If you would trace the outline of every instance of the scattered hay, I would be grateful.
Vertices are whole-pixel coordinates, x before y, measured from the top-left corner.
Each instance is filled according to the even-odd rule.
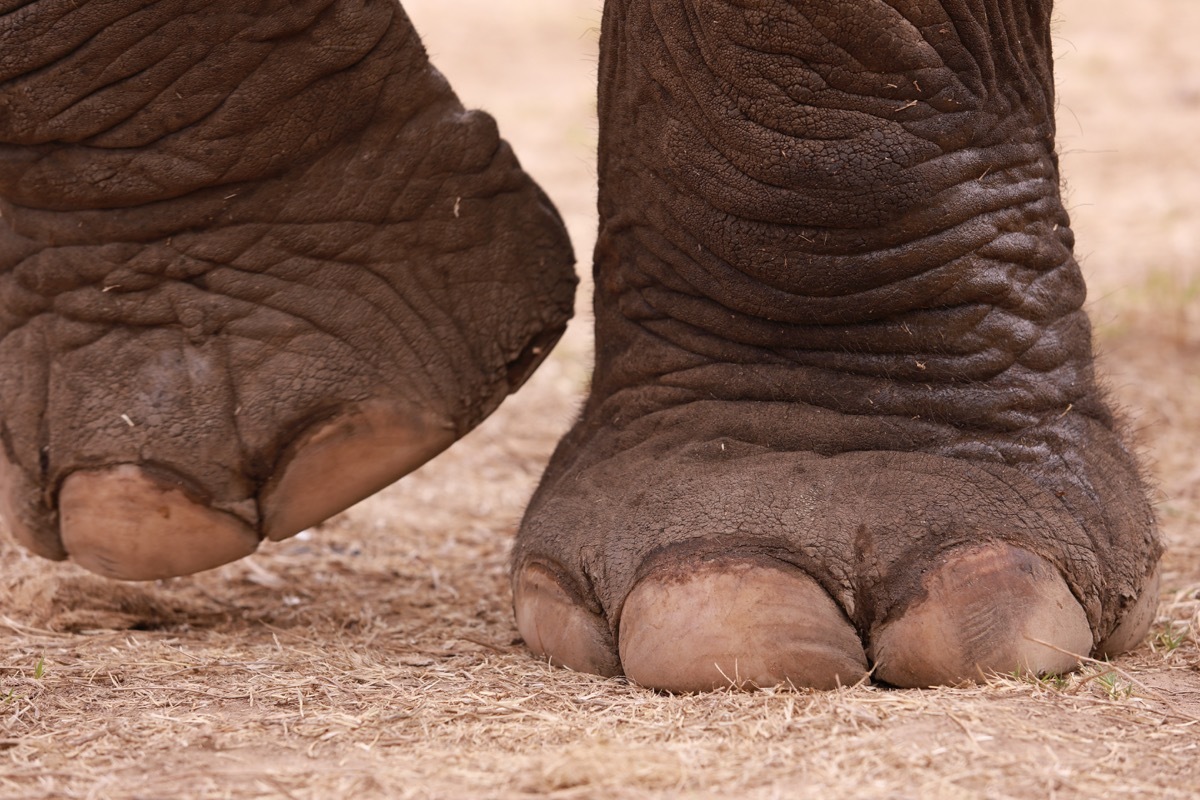
[[[1059,680],[1012,675],[982,687],[893,692],[865,686],[826,693],[771,691],[668,698],[614,681],[548,668],[522,650],[511,617],[505,567],[512,531],[545,458],[569,422],[587,377],[588,325],[575,324],[548,364],[489,422],[437,462],[316,531],[266,548],[260,556],[204,575],[148,584],[115,584],[0,547],[0,798],[624,798],[989,798],[1068,797],[1191,798],[1200,786],[1200,421],[1197,352],[1173,314],[1126,313],[1145,297],[1104,296],[1102,313],[1121,322],[1100,327],[1113,382],[1156,466],[1158,506],[1171,547],[1164,568],[1164,599],[1148,646],[1113,666],[1095,665]],[[599,3],[582,0],[545,4],[426,0],[411,7],[419,25],[435,36],[433,53],[470,103],[487,103],[566,215],[581,254],[589,250],[593,226],[589,123],[549,121],[539,113],[585,113],[594,94],[589,69],[580,70],[578,87],[564,86],[566,71],[524,66],[515,58],[455,66],[456,37],[468,62],[503,38],[533,33],[586,52]],[[1182,260],[1197,238],[1135,236],[1140,260],[1104,258],[1136,246],[1121,241],[1129,220],[1120,206],[1079,235],[1098,254],[1085,265],[1110,284],[1137,282],[1133,271],[1159,257],[1195,274],[1200,260]],[[1078,18],[1121,20],[1116,37],[1088,50],[1115,59],[1124,47],[1160,51],[1163,42],[1129,25],[1188,29],[1181,4],[1146,2],[1132,18],[1122,3],[1061,1],[1073,41]],[[1077,57],[1059,59],[1065,101],[1085,119],[1090,96],[1144,125],[1111,97],[1121,81],[1101,69],[1091,84]],[[1086,198],[1132,195],[1125,176],[1116,174]],[[1166,76],[1129,76],[1138,92],[1171,85]],[[1161,144],[1131,168],[1158,175],[1145,159],[1170,155]],[[1163,123],[1153,130],[1190,136],[1196,125]],[[533,86],[538,113],[527,112],[519,90]],[[1200,74],[1194,60],[1169,71],[1177,77]],[[554,30],[547,8],[577,31]],[[1171,231],[1200,229],[1194,213]],[[1163,60],[1143,55],[1131,60],[1148,68]],[[1093,165],[1072,154],[1068,169]]]

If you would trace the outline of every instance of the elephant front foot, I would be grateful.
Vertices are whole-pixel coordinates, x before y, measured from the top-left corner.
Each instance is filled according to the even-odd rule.
[[[815,453],[813,439],[871,424],[810,408],[698,401],[600,427],[586,417],[560,447],[521,527],[514,558],[514,602],[518,629],[534,655],[573,669],[628,678],[643,686],[675,692],[781,685],[827,689],[871,679],[893,686],[918,687],[983,680],[993,674],[1070,672],[1089,654],[1111,655],[1137,645],[1149,627],[1157,598],[1157,577],[1148,573],[1160,551],[1135,473],[1112,470],[1121,452],[1112,436],[1088,420],[1056,421],[1059,430],[1033,430],[1016,437],[1024,446],[1069,434],[1084,445],[1062,454],[1079,472],[935,453],[882,449]],[[1092,492],[1119,510],[1105,523],[1099,506],[1087,507]]]
[[[670,690],[787,683],[824,688],[872,677],[901,687],[954,683],[1001,671],[1061,672],[1091,653],[1113,653],[1135,644],[1147,629],[1155,598],[1153,572],[1162,550],[1136,466],[1095,383],[1084,282],[1072,254],[1074,238],[1059,192],[1048,4],[1032,4],[1019,16],[961,4],[831,4],[808,0],[772,5],[770,15],[752,4],[628,1],[606,3],[600,60],[600,226],[595,255],[596,369],[583,417],[558,448],[521,526],[513,559],[518,626],[534,652],[555,662]]]
[[[393,3],[242,4],[222,0],[189,10],[129,3],[64,14],[44,3],[30,4],[5,30],[9,60],[0,81],[0,276],[0,515],[18,540],[37,553],[123,579],[154,579],[204,570],[251,553],[262,538],[285,539],[379,490],[434,456],[485,418],[547,356],[571,315],[575,282],[570,245],[557,212],[521,167],[487,115],[465,110],[427,57],[403,11]]]

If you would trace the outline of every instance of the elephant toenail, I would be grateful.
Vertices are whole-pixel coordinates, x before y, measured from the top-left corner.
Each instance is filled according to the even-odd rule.
[[[923,578],[924,596],[890,620],[886,620],[873,632],[871,649],[876,678],[899,687],[921,687],[987,680],[988,675],[1013,673],[1054,674],[1073,670],[1092,651],[1093,637],[1086,614],[1055,567],[1038,555],[1004,543],[953,551]]]
[[[514,608],[518,629],[528,648],[539,658],[549,659],[551,663],[577,671],[597,674],[608,677],[622,673],[608,625],[602,615],[590,611],[566,590],[552,571],[538,564],[528,564],[519,571],[514,587]]]
[[[1096,655],[1100,658],[1108,658],[1135,649],[1145,638],[1156,616],[1161,582],[1161,565],[1156,565],[1153,572],[1147,579],[1141,591],[1129,606],[1122,610],[1120,617],[1121,621],[1114,630],[1096,646]]]
[[[858,634],[837,604],[812,578],[790,565],[738,560],[719,560],[698,565],[674,566],[653,571],[636,585],[625,602],[620,621],[620,653],[626,676],[642,686],[676,692],[706,691],[721,687],[752,688],[782,684],[825,689],[859,682],[867,673],[867,662]]]
[[[131,463],[103,469],[73,472],[64,482],[59,494],[60,533],[64,547],[74,562],[99,575],[126,580],[151,580],[194,573],[228,563],[254,552],[260,541],[250,526],[236,516],[209,507],[192,498],[184,488]]]
[[[285,539],[332,516],[389,485],[418,467],[453,443],[458,436],[452,426],[428,413],[398,408],[394,403],[362,403],[356,408],[312,427],[295,441],[281,459],[275,475],[260,493],[264,536],[273,540]]]

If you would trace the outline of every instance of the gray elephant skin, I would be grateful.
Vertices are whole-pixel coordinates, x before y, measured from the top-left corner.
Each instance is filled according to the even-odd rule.
[[[512,582],[517,627],[533,654],[558,664],[674,692],[784,684],[823,688],[870,679],[901,687],[955,683],[1002,671],[1059,672],[1136,646],[1153,619],[1161,545],[1137,465],[1096,382],[1084,287],[1058,185],[1049,2],[606,0],[599,63],[599,237],[594,256],[596,362],[589,400],[550,462],[513,545]],[[417,468],[480,422],[539,365],[567,325],[576,284],[571,247],[553,204],[525,174],[488,115],[463,109],[395,1],[16,0],[0,6],[0,512],[11,535],[34,552],[120,579],[145,580],[211,569],[315,524]]]

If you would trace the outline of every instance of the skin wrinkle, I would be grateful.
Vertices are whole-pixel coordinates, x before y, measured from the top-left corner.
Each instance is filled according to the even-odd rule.
[[[143,66],[128,74],[123,73],[106,80],[103,74],[98,79],[103,82],[94,87],[90,93],[74,100],[71,105],[48,120],[50,126],[60,129],[70,129],[74,121],[76,129],[89,119],[106,118],[111,114],[97,113],[89,107],[90,101],[106,90],[130,84],[137,77],[153,78],[164,64],[160,62]],[[113,146],[113,141],[105,142],[105,135],[128,123],[160,97],[159,92],[145,92],[145,101],[129,109],[126,118],[115,123],[105,130],[97,132],[83,141],[92,146]],[[135,58],[137,45],[142,42],[154,42],[171,41],[175,37],[155,36],[161,28],[170,27],[175,20],[163,19],[159,28],[148,31],[139,39],[135,40],[134,51],[121,53],[115,63],[127,58]],[[188,64],[183,74],[205,58],[210,56],[211,50],[204,50]],[[194,40],[182,39],[189,45],[194,45]],[[152,140],[143,140],[142,145]]]
[[[800,226],[825,234],[842,230],[846,235],[865,236],[871,226],[860,226],[855,220],[838,225],[827,209],[825,215],[829,219],[815,220],[802,216],[820,212],[814,204],[816,198],[798,192],[773,190],[750,175],[737,173],[723,198],[706,195],[704,199],[726,213],[731,213],[736,203],[743,203],[737,214],[741,218],[777,224],[783,223]],[[1031,143],[1024,148],[1027,152],[1016,153],[1008,163],[985,150],[956,155],[952,160],[947,157],[938,157],[916,165],[910,170],[909,181],[926,180],[927,173],[938,175],[950,168],[958,173],[938,178],[948,182],[945,192],[968,190],[970,180],[989,176],[993,183],[1044,158],[1039,145]],[[857,197],[858,188],[835,187],[834,194],[819,201],[839,210]],[[686,174],[680,173],[685,189],[703,190],[716,185],[711,176],[690,186]],[[888,221],[888,226],[872,235],[879,236],[896,235],[897,231],[887,229],[898,223],[898,219]],[[915,207],[904,209],[907,214],[920,213],[923,209]],[[1011,150],[1022,146],[1007,142],[1004,147]],[[1033,156],[1023,163],[1017,159],[1023,156]],[[665,174],[661,180],[672,182]],[[804,174],[816,174],[810,170]]]
[[[1015,54],[1021,67],[1020,74],[1029,75],[1038,75],[1042,71],[1039,65],[1029,63],[1028,57],[1033,51],[1019,45],[1020,41],[1020,35],[1018,31],[1022,28],[1026,30],[1037,30],[1026,12],[1028,5],[1015,6],[1008,0],[1002,0],[1004,9],[1001,15],[1002,20],[1010,23],[1017,29],[1010,31],[1006,25],[1003,29],[1010,40],[1014,40],[1019,43],[1017,47],[1008,46],[1005,50]],[[1033,104],[1038,99],[1030,93],[1025,93],[1018,98],[1025,103],[1018,103],[1017,107]],[[1043,86],[1038,95],[1045,96],[1046,92]],[[1053,126],[1053,115],[1050,115],[1051,126]]]
[[[339,262],[336,257],[325,256],[318,262],[312,262],[308,265],[311,270],[325,272],[333,266],[344,265],[352,268],[349,274],[360,280],[365,276],[372,278],[373,288],[362,289],[357,286],[354,292],[344,289],[340,278],[309,280],[282,278],[287,285],[307,290],[315,288],[332,295],[343,295],[345,299],[365,304],[382,317],[387,317],[390,325],[396,328],[404,319],[415,318],[420,321],[423,327],[433,330],[428,321],[420,316],[418,306],[406,300],[405,293],[395,291],[383,276],[371,270],[369,266],[348,262]],[[277,271],[287,262],[296,267],[295,261],[305,261],[307,254],[300,250],[289,250],[281,240],[272,237],[270,244],[281,251],[281,259],[270,266]],[[398,299],[403,306],[403,311],[389,312],[384,305],[374,300],[375,295],[383,298],[391,295],[390,299]],[[320,331],[319,321],[313,317],[298,316],[302,321]],[[386,325],[364,321],[364,328],[386,328]],[[245,269],[244,273],[257,278],[261,270]],[[275,309],[291,314],[282,307]],[[369,351],[363,356],[370,357]],[[342,306],[335,302],[332,306]]]
[[[416,307],[410,304],[408,309],[408,313],[400,315],[395,321],[400,321],[407,317],[413,317],[420,318],[420,315]],[[436,337],[419,337],[415,340],[419,342],[424,341],[431,344],[441,341],[444,341],[444,337],[438,336]],[[438,328],[431,326],[427,319],[425,327],[429,330],[438,330]],[[444,371],[452,373],[448,365],[444,369]],[[436,304],[429,304],[430,309],[436,308]],[[415,273],[415,276],[419,279],[421,273]],[[429,361],[426,357],[422,362]],[[370,293],[364,296],[370,297]]]
[[[487,115],[466,113],[426,57],[401,10],[388,2],[360,10],[352,1],[259,4],[252,15],[230,0],[192,4],[165,0],[135,19],[66,18],[57,24],[91,24],[87,46],[63,50],[60,59],[0,84],[0,101],[63,72],[82,120],[103,106],[107,131],[85,147],[69,144],[80,122],[37,100],[19,130],[0,122],[0,191],[5,197],[0,233],[1,330],[2,430],[23,480],[15,502],[39,552],[59,558],[53,488],[78,468],[125,463],[154,464],[189,481],[214,507],[243,515],[279,467],[279,455],[311,425],[329,423],[366,400],[416,427],[392,436],[462,435],[491,411],[509,391],[513,363],[535,366],[542,355],[523,355],[528,343],[560,330],[571,311],[570,251],[556,211],[521,170]],[[71,129],[56,142],[31,147],[19,137],[58,126]],[[24,363],[51,364],[44,376],[18,387]],[[195,33],[182,49],[162,38],[182,30]],[[37,33],[0,22],[0,37]],[[454,197],[466,198],[461,222],[452,215]],[[77,172],[94,176],[91,184],[72,185]]]
[[[891,286],[883,286],[854,295],[831,298],[804,297],[786,292],[772,293],[771,302],[767,307],[772,309],[771,318],[777,322],[790,322],[794,324],[804,321],[831,323],[838,322],[838,317],[827,316],[824,309],[836,314],[850,299],[861,303],[860,308],[871,309],[866,316],[859,311],[859,318],[881,317],[919,310],[903,305],[884,306],[881,302],[893,302],[889,295],[893,295]],[[954,259],[947,267],[940,267],[913,280],[911,288],[929,295],[948,297],[955,266],[960,264],[961,259]],[[731,302],[729,296],[712,301],[726,311],[737,312],[753,316],[757,309],[754,305],[743,308]],[[956,304],[994,301],[989,293],[972,292],[955,296]],[[692,285],[717,290],[726,289],[728,284],[712,280],[701,282],[692,281]],[[739,331],[735,329],[724,335],[734,338],[739,338]],[[943,287],[934,292],[935,284]],[[787,332],[781,332],[781,336],[787,336]]]
[[[823,63],[820,59],[809,56],[804,62],[806,71],[821,70],[848,75],[856,75],[854,70],[846,71],[841,68],[828,63]],[[774,50],[769,47],[759,47],[759,55],[767,55],[786,56],[793,60],[802,54],[789,51]],[[880,108],[891,108],[886,101],[881,103],[877,93],[868,94],[864,93],[859,95],[862,100]],[[726,80],[734,80],[742,74],[741,70],[735,71],[725,71],[727,76]],[[853,87],[841,87],[838,91],[842,94],[856,94]],[[844,50],[839,50],[854,62],[854,64],[862,69],[862,64],[856,59]],[[722,34],[726,34],[728,28],[722,28]],[[709,66],[711,67],[715,62],[710,59]],[[760,63],[764,63],[761,57],[757,59]],[[778,62],[765,62],[774,65]],[[809,137],[819,139],[819,136],[813,136]],[[773,88],[780,88],[776,83]],[[803,41],[803,39],[798,39],[798,41]],[[747,107],[743,107],[744,112]],[[742,84],[736,84],[740,87]],[[856,8],[856,12],[860,9]],[[745,48],[748,50],[753,48]]]
[[[707,331],[716,340],[749,347],[770,348],[773,352],[786,353],[793,361],[805,352],[823,356],[829,352],[852,358],[856,354],[866,357],[887,356],[895,363],[895,356],[909,355],[918,360],[942,355],[972,357],[991,350],[1019,362],[1041,343],[1041,338],[1053,334],[1053,328],[1042,331],[1032,325],[1022,326],[998,308],[981,304],[957,309],[954,316],[942,314],[939,328],[920,325],[923,336],[918,339],[903,317],[897,317],[895,323],[876,322],[849,328],[829,328],[811,325],[796,329],[791,337],[771,323],[763,321],[753,328],[745,327],[735,340],[712,333],[713,325],[693,328],[695,336]],[[984,332],[973,338],[958,321],[964,319],[968,329],[984,326],[983,320],[971,321],[981,313],[993,317]],[[686,307],[676,294],[668,298],[681,319],[689,316]],[[1054,324],[1072,328],[1076,324],[1067,318]],[[922,380],[932,379],[937,373],[930,371],[921,373]],[[955,333],[954,340],[946,340],[946,330]],[[1048,366],[1026,365],[1043,372]],[[665,319],[664,315],[656,315],[645,320]],[[910,321],[920,320],[920,314],[910,316]],[[754,363],[757,359],[749,358],[746,363]],[[653,290],[647,290],[646,295],[653,296]]]
[[[139,29],[131,32],[130,40],[135,44],[146,40]],[[171,16],[172,8],[166,7],[164,17],[164,24],[169,24],[175,21]],[[153,13],[153,9],[145,9],[138,12],[132,16],[136,17],[150,15]],[[124,46],[118,45],[122,48],[118,51],[121,57],[129,57],[135,53],[125,50]],[[99,46],[99,41],[89,46],[96,52],[103,53],[103,48]],[[112,29],[108,28],[103,31],[99,36],[104,37],[109,36]],[[116,121],[115,126],[119,126],[128,122],[128,117],[124,119]],[[218,41],[213,43],[226,48],[227,43]],[[211,110],[214,112],[220,109],[220,104],[215,108]],[[59,119],[62,114],[58,114],[52,119]],[[196,119],[191,121],[194,124],[201,121]],[[148,68],[153,69],[159,65],[155,64]],[[150,144],[149,140],[141,142],[143,144]],[[206,55],[211,55],[211,48]],[[263,59],[267,55],[263,53]],[[81,100],[87,100],[86,96]],[[223,105],[224,98],[221,98]],[[73,74],[68,71],[68,75]],[[196,42],[193,38],[192,43]],[[161,96],[162,92],[157,95]],[[225,29],[230,31],[230,28]],[[31,77],[36,78],[36,75]]]
[[[250,141],[261,140],[277,143],[287,141],[276,124],[267,124],[264,128],[260,122],[265,117],[256,104],[247,104],[244,100],[236,101],[240,93],[232,91],[200,128],[188,128],[188,133],[167,137],[162,143],[178,153],[178,146],[189,147],[188,141],[196,139],[191,130],[207,131],[206,138],[211,142],[220,141],[245,131],[251,131]],[[265,91],[265,95],[286,98],[302,95],[310,96],[329,81],[323,79],[312,85],[303,85],[305,74],[314,74],[309,68],[283,81],[283,88],[290,82],[302,91],[281,91],[278,85]],[[240,167],[243,171],[247,168],[234,160],[227,163],[206,180],[220,183],[243,179],[243,174],[236,172]],[[325,78],[338,80],[358,62],[344,59],[340,61],[313,61],[327,70]],[[241,93],[263,94],[260,68],[246,75],[240,87]],[[252,143],[250,149],[228,148],[229,153],[256,152]],[[269,70],[277,59],[268,58],[265,64]],[[368,53],[380,41],[376,39],[369,43]],[[125,176],[124,180],[127,185],[131,178]]]
[[[952,11],[947,12],[947,22],[934,27],[930,44],[939,50],[948,65],[960,76],[975,78],[976,87],[967,87],[983,106],[993,97],[988,89],[994,88],[996,76],[987,60],[980,60],[974,57],[974,52],[987,52],[991,50],[976,21],[964,7],[965,3],[956,3],[953,7],[962,9],[962,13],[957,15]],[[948,59],[944,53],[946,46],[945,35],[950,35],[961,45],[954,49],[954,55]],[[963,28],[976,35],[964,38]],[[978,12],[987,13],[985,9],[978,9]],[[948,24],[949,30],[944,30]]]
[[[702,386],[710,386],[707,396],[731,401],[784,400],[820,407],[843,414],[873,417],[883,414],[934,419],[950,427],[973,430],[977,433],[1015,431],[1044,418],[1053,418],[1069,406],[1087,407],[1086,399],[1069,392],[1050,396],[1034,391],[1028,383],[1019,388],[1026,402],[1018,404],[1006,387],[975,381],[964,385],[940,387],[914,381],[912,386],[898,390],[896,384],[906,376],[880,378],[856,375],[843,369],[793,363],[786,365],[761,362],[756,365],[756,375],[739,374],[739,382],[716,380],[721,373],[730,374],[727,365],[715,364],[693,365],[661,374],[658,381],[703,392]],[[1050,378],[1064,377],[1064,382],[1080,377],[1074,370],[1066,367],[1051,373]],[[766,391],[765,386],[788,386],[787,392],[773,393]]]
[[[858,278],[855,294],[862,296],[878,289],[885,289],[890,293],[900,278],[919,280],[936,271],[945,272],[947,264],[965,256],[981,254],[989,244],[984,239],[992,234],[993,230],[980,230],[971,241],[964,237],[973,229],[983,228],[988,224],[976,217],[945,230],[930,233],[927,238],[928,244],[915,263],[909,263],[898,256],[910,256],[909,247],[893,246],[885,250],[860,252],[845,256],[824,256],[825,261],[838,269],[834,274],[847,283],[846,271],[852,267],[872,277],[871,284],[863,289],[863,278]],[[737,237],[730,235],[728,247],[717,247],[711,242],[697,245],[692,251],[703,255],[694,259],[696,265],[727,285],[744,274],[724,258],[713,260],[709,256],[719,257],[733,255]],[[785,278],[766,282],[779,291],[780,298],[767,306],[775,310],[787,302],[803,298],[811,303],[830,297],[843,303],[848,295],[834,287],[819,291],[812,285],[799,285]],[[793,252],[792,256],[798,264],[805,264],[806,254]],[[808,255],[806,260],[815,261],[823,256]],[[755,275],[767,273],[766,269],[757,269]],[[730,309],[747,310],[730,303]],[[763,240],[764,252],[771,242]],[[889,267],[897,260],[902,266]],[[713,302],[722,303],[722,298],[716,297]],[[680,246],[680,252],[688,252]],[[750,284],[756,288],[761,284]]]
[[[769,55],[794,58],[801,54],[790,51],[773,49],[761,42],[746,44],[735,40],[735,44],[748,54],[753,53],[760,57],[756,60],[762,63],[761,55]],[[804,60],[807,70],[822,71],[826,74],[843,74],[856,77],[856,70],[845,70],[821,59],[810,56]],[[837,89],[843,93],[855,94],[863,100],[880,109],[880,111],[868,112],[883,119],[890,119],[891,115],[881,111],[888,106],[881,101],[877,94],[855,91],[852,87],[842,86]],[[714,69],[715,65],[722,63],[723,59],[716,57],[722,49],[701,47],[701,54],[714,54],[705,61],[714,74],[720,73],[726,76],[739,76],[741,71]],[[827,37],[822,36],[822,40],[833,49],[845,55],[862,72],[867,68],[856,58]],[[792,41],[801,42],[806,41],[801,34],[796,34]],[[864,7],[860,4],[854,8],[856,13],[861,13]],[[820,140],[822,137],[809,135],[808,140]],[[822,35],[817,30],[809,28],[810,34]],[[781,36],[779,42],[786,43],[790,40]],[[749,106],[742,106],[741,110],[745,112],[749,110]],[[701,44],[706,43],[706,37],[700,37]],[[722,33],[726,34],[728,28],[722,28]],[[748,96],[743,90],[742,98]],[[871,47],[864,48],[869,52]],[[780,88],[777,84],[774,88]]]
[[[1094,382],[1083,285],[1058,187],[1046,4],[1006,18],[997,2],[889,2],[878,18],[896,12],[910,27],[878,25],[858,3],[844,26],[816,0],[786,3],[608,0],[602,34],[600,76],[600,233],[595,254],[597,350],[592,390],[580,420],[559,446],[522,522],[512,560],[517,578],[528,559],[554,564],[595,593],[584,605],[602,609],[614,633],[628,592],[651,572],[693,574],[701,559],[753,551],[804,569],[849,613],[867,648],[879,626],[925,596],[921,578],[962,548],[991,542],[1019,547],[1054,564],[1085,612],[1096,642],[1113,630],[1124,598],[1136,596],[1161,549],[1135,464],[1112,431],[1113,420]],[[761,20],[790,14],[809,19],[809,30],[769,28]],[[866,60],[826,52],[844,40],[871,52]],[[904,61],[905,31],[915,52],[936,53],[937,63]]]
[[[427,371],[430,362],[417,356],[409,338],[389,337],[391,346],[386,354],[375,348],[366,347],[369,342],[362,342],[355,351],[357,360],[365,369],[369,364],[372,372],[382,375],[394,372],[399,368],[411,369],[414,364]],[[318,312],[300,314],[296,303],[288,303],[277,296],[258,300],[255,305],[295,318],[300,324],[300,329],[314,331],[336,340],[342,340],[345,326],[326,326],[327,310],[324,315]],[[279,344],[276,334],[269,333],[261,338],[263,343],[271,343],[280,354],[292,352],[296,355],[306,355],[302,350],[292,350]],[[387,325],[356,314],[353,326],[383,330],[387,329]],[[297,282],[292,289],[298,291],[297,299],[307,305],[314,296],[312,288]],[[445,402],[445,396],[435,396],[425,399],[433,405],[440,405]],[[413,385],[436,385],[427,372],[425,376],[427,383],[419,380],[412,380]],[[260,283],[264,276],[255,274],[254,279]],[[387,365],[382,363],[388,355],[391,363]],[[401,354],[410,354],[405,359]]]
[[[5,14],[0,21],[0,41],[18,36],[29,41],[32,46],[28,48],[8,47],[0,48],[0,80],[6,80],[15,75],[36,70],[78,47],[104,25],[119,17],[120,9],[116,4],[92,4],[85,6],[65,0],[60,0],[56,5],[65,12],[56,18],[44,9],[55,4],[50,2],[32,3],[16,0],[20,7]],[[98,9],[102,11],[112,9],[118,17],[101,17],[94,26],[81,22]],[[46,33],[70,14],[75,14],[74,24],[59,27],[54,35],[47,37]],[[48,38],[52,46],[44,46],[43,38]],[[15,63],[7,65],[9,55]],[[42,30],[37,30],[38,22],[42,22]],[[21,61],[22,57],[33,61]]]

